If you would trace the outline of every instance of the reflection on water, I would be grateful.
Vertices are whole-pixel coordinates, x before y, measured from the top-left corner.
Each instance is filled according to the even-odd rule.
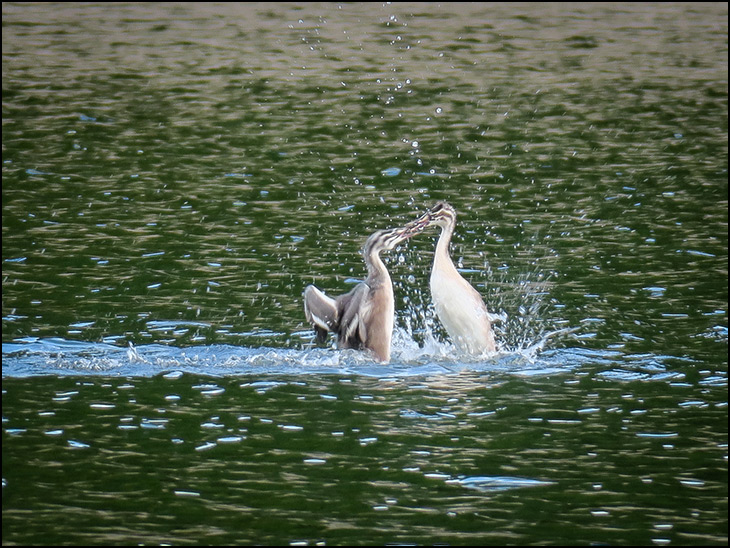
[[[671,357],[636,356],[571,350],[548,352],[531,365],[521,361],[465,364],[458,370],[440,363],[398,364],[393,368],[357,362],[357,353],[321,351],[297,351],[295,367],[286,350],[209,347],[172,353],[165,347],[140,347],[116,357],[107,349],[59,341],[28,343],[25,355],[6,354],[3,362],[47,360],[39,370],[51,371],[53,358],[77,371],[68,376],[5,377],[3,387],[4,537],[57,544],[67,538],[95,538],[109,542],[209,543],[218,538],[273,544],[301,541],[341,544],[355,536],[371,545],[387,542],[463,542],[465,534],[498,542],[543,537],[547,528],[552,538],[575,543],[606,542],[624,544],[651,537],[682,544],[690,538],[721,544],[727,512],[722,502],[726,487],[726,375],[697,375],[693,363]],[[40,525],[30,530],[21,503],[32,507]],[[60,484],[54,477],[59,469],[74,480]],[[634,361],[635,370],[621,369]]]
[[[3,4],[3,544],[302,544],[727,544],[727,4],[718,4],[307,4]],[[344,290],[366,274],[359,249],[372,231],[402,224],[442,199],[454,204],[459,216],[451,255],[493,313],[501,352],[486,360],[456,356],[432,310],[427,284],[436,234],[418,235],[386,258],[395,285],[397,318],[393,364],[381,365],[360,353],[313,347],[300,296],[307,283]]]

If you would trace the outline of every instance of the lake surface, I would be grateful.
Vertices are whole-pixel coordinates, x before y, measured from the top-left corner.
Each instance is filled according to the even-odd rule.
[[[3,4],[3,359],[3,544],[228,544],[727,545],[728,199],[727,4],[215,4]],[[395,285],[397,315],[391,364],[379,364],[363,353],[316,346],[302,311],[302,290],[311,282],[335,296],[366,276],[359,249],[372,231],[404,224],[443,199],[460,214],[451,254],[494,314],[499,353],[488,358],[459,357],[434,315],[427,286],[436,230],[415,237],[385,258]]]

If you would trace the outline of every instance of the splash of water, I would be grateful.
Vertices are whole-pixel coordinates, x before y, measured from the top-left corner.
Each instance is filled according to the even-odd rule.
[[[397,359],[408,362],[422,362],[426,360],[482,361],[486,359],[498,359],[508,356],[534,363],[540,353],[551,344],[576,331],[576,328],[560,328],[556,325],[561,321],[554,317],[555,307],[549,293],[551,275],[545,273],[538,261],[533,260],[530,268],[519,271],[515,279],[507,268],[499,269],[495,273],[486,261],[484,271],[460,269],[486,298],[498,348],[497,354],[474,357],[460,355],[454,345],[450,343],[437,317],[429,296],[415,284],[417,277],[412,274],[401,280],[395,282],[396,292],[402,295],[403,309],[399,313],[393,340],[393,346]],[[402,255],[397,259],[401,263],[414,264]]]
[[[577,348],[535,350],[542,340],[531,346],[515,352],[501,351],[493,355],[467,358],[456,355],[451,344],[427,335],[427,344],[420,344],[413,339],[405,328],[398,328],[395,341],[398,346],[390,364],[377,363],[365,352],[327,348],[309,348],[303,349],[217,345],[205,345],[182,348],[158,344],[126,347],[90,342],[28,338],[22,342],[3,343],[3,377],[15,377],[45,375],[65,375],[142,376],[195,374],[209,376],[252,375],[256,376],[351,375],[382,378],[401,377],[439,377],[466,372],[528,377],[567,373],[578,368],[598,368],[595,374],[617,381],[646,380],[681,381],[684,374],[674,369],[681,358],[671,356],[641,355],[625,355],[615,350],[592,350]],[[703,380],[709,385],[726,385],[728,377],[715,375]]]

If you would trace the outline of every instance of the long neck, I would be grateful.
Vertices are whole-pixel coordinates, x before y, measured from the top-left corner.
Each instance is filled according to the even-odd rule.
[[[455,225],[453,222],[449,222],[441,227],[441,232],[436,247],[434,255],[434,266],[438,264],[443,268],[455,269],[450,256],[450,244]]]
[[[368,271],[368,276],[367,281],[369,285],[374,286],[386,283],[390,284],[391,282],[388,271],[380,256],[379,252],[373,250],[369,250],[369,253],[365,256],[365,260]]]

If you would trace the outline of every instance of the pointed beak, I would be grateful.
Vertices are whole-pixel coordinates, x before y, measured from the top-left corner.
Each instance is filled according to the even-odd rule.
[[[408,223],[403,228],[409,233],[408,237],[411,237],[418,233],[422,231],[428,226],[431,221],[431,217],[430,212],[426,212],[418,218]]]
[[[386,231],[383,243],[382,248],[388,250],[392,249],[399,244],[413,236],[416,233],[411,231],[406,227],[398,227]]]
[[[400,228],[393,229],[393,234],[401,241],[405,240],[413,236],[416,233],[409,230],[408,226],[398,227]]]

